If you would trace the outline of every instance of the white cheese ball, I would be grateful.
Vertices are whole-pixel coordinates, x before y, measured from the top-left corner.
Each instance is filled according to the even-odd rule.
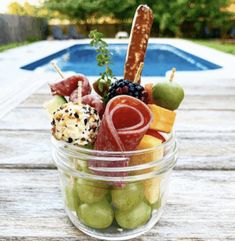
[[[94,143],[97,135],[100,124],[100,119],[98,114],[96,110],[92,107],[88,105],[80,105],[70,102],[69,102],[62,105],[57,111],[53,113],[52,128],[52,133],[57,140],[62,140],[72,144],[82,146]]]

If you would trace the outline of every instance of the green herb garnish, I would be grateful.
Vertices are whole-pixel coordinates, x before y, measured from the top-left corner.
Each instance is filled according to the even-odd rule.
[[[98,66],[105,66],[105,71],[102,73],[100,73],[100,78],[93,84],[94,88],[98,94],[105,98],[106,98],[108,91],[109,87],[111,84],[113,76],[113,73],[110,67],[112,54],[108,49],[108,45],[103,39],[102,41],[103,36],[104,35],[96,30],[92,30],[89,35],[90,40],[91,38],[90,45],[90,46],[95,47],[98,53],[96,57],[97,62]]]

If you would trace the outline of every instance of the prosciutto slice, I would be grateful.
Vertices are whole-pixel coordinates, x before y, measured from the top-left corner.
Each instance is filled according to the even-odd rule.
[[[133,97],[125,95],[121,95],[114,98],[107,104],[100,128],[98,133],[97,138],[95,145],[95,149],[105,151],[126,151],[135,150],[140,141],[149,128],[151,123],[152,117],[151,113],[148,107],[141,101]]]
[[[76,91],[78,85],[78,81],[82,81],[82,96],[87,95],[91,93],[91,88],[90,84],[88,80],[85,76],[81,74],[77,74],[63,80],[54,84],[49,84],[51,91],[53,95],[68,96],[69,96],[75,91]]]

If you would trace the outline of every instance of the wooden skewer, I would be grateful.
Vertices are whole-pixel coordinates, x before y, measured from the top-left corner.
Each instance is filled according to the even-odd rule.
[[[61,77],[63,80],[65,77],[61,70],[58,66],[55,61],[51,61],[51,64],[52,66],[55,70]]]
[[[141,62],[137,71],[136,76],[135,74],[135,78],[133,82],[134,83],[138,83],[138,81],[140,78],[141,74],[144,64],[145,63]]]
[[[78,105],[81,105],[82,103],[82,81],[78,81],[78,97],[77,95],[78,99]]]
[[[169,81],[173,81],[176,70],[176,68],[172,68],[172,71],[170,76]]]

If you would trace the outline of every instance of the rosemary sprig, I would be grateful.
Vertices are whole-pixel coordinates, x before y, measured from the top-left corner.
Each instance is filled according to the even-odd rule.
[[[98,54],[97,54],[96,58],[98,66],[105,66],[105,71],[102,73],[100,73],[100,78],[95,82],[95,86],[99,87],[98,88],[98,89],[94,87],[98,94],[99,94],[105,98],[108,92],[109,87],[111,84],[113,76],[113,72],[109,66],[111,63],[112,54],[108,49],[108,45],[103,39],[102,41],[103,36],[104,35],[96,30],[92,30],[89,35],[90,40],[91,38],[90,45],[90,46],[95,47]]]

